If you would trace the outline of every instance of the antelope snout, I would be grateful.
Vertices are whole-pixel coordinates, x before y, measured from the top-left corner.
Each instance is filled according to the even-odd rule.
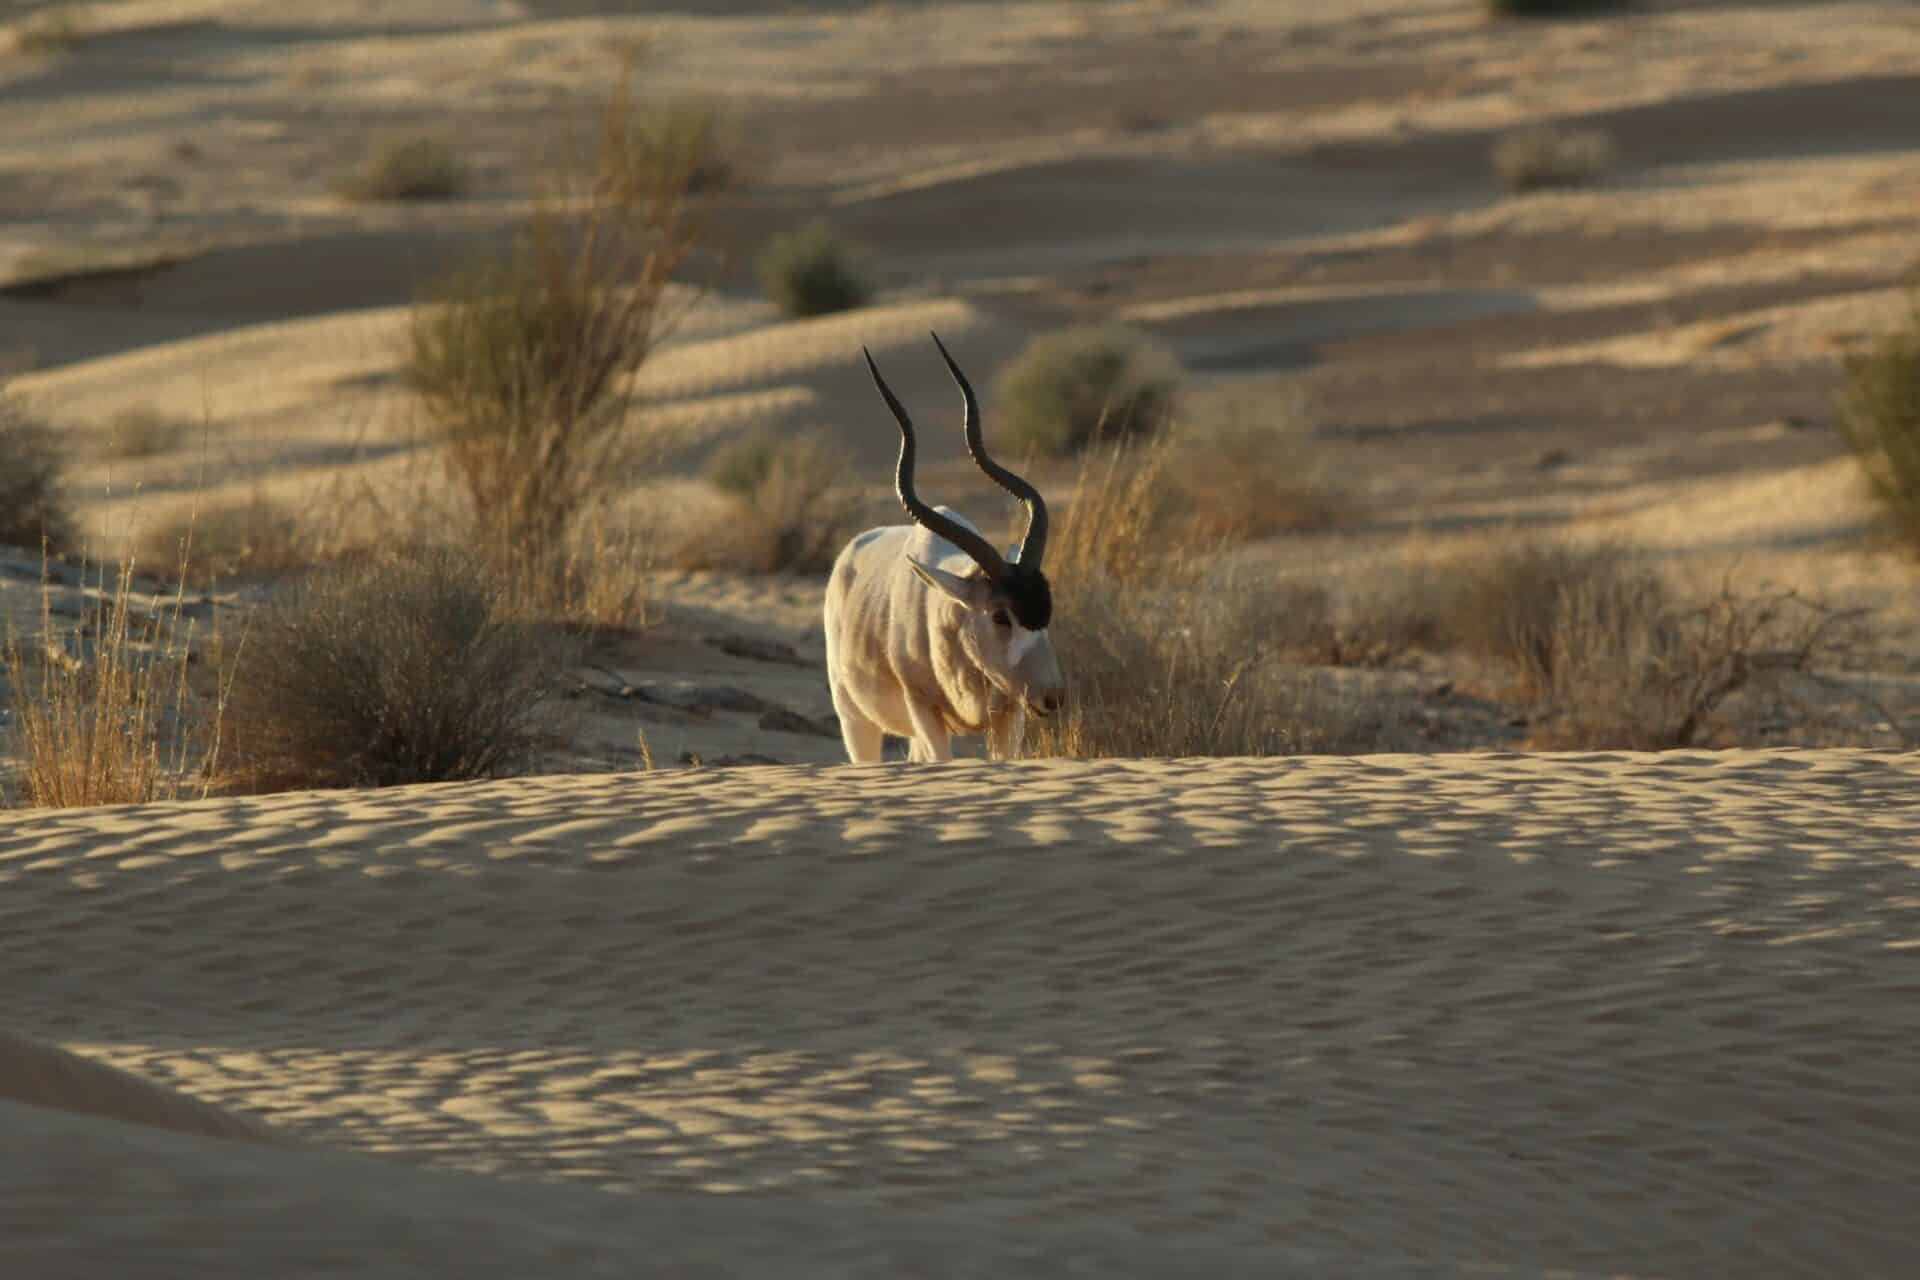
[[[1028,706],[1033,713],[1042,717],[1054,715],[1064,708],[1066,701],[1066,695],[1063,689],[1036,690],[1029,696]]]

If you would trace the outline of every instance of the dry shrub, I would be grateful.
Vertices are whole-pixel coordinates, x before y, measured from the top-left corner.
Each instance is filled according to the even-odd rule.
[[[1179,510],[1164,472],[1177,451],[1170,440],[1157,439],[1132,447],[1108,447],[1086,455],[1073,501],[1056,521],[1047,555],[1055,602],[1052,631],[1069,685],[1068,709],[1059,717],[1029,724],[1026,754],[1038,756],[1203,756],[1344,753],[1386,749],[1399,740],[1390,716],[1334,689],[1322,675],[1300,668],[1293,658],[1315,644],[1327,614],[1326,594],[1212,569],[1217,541],[1166,539],[1167,512]]]
[[[201,585],[238,576],[272,576],[305,568],[323,556],[318,541],[299,516],[285,504],[256,494],[248,499],[193,512],[174,521],[153,527],[142,537],[140,559],[149,565],[177,565],[183,580]]]
[[[768,297],[790,319],[824,315],[865,306],[874,291],[856,261],[855,251],[823,222],[816,221],[795,231],[777,234],[768,241],[757,261],[758,276]]]
[[[686,155],[663,168],[638,165],[635,110],[624,80],[603,113],[585,187],[539,201],[525,231],[505,257],[475,264],[442,282],[434,302],[415,309],[408,370],[453,477],[469,498],[489,550],[501,555],[557,547],[576,518],[619,479],[616,457],[628,419],[630,380],[673,318],[666,310],[667,285],[699,240],[699,221],[685,199],[691,171]]]
[[[1910,548],[1920,552],[1920,292],[1914,294],[1905,324],[1879,338],[1867,351],[1849,356],[1839,415],[1841,429],[1858,459],[1868,486],[1897,537]]]
[[[695,96],[655,102],[635,111],[629,131],[626,159],[634,174],[680,174],[689,194],[713,193],[733,187],[740,179],[740,147],[737,126],[713,103]]]
[[[1326,527],[1336,521],[1339,501],[1330,489],[1312,444],[1310,424],[1295,411],[1266,420],[1240,415],[1193,424],[1177,424],[1172,433],[1173,458],[1167,472],[1173,493],[1180,499],[1187,537],[1221,542],[1242,541]]]
[[[1170,353],[1135,332],[1116,326],[1076,327],[1033,339],[996,379],[1000,438],[1013,453],[1071,454],[1097,442],[1119,442],[1156,433],[1170,423],[1180,376],[1178,363]]]
[[[845,482],[851,466],[848,453],[823,432],[811,431],[784,438],[765,432],[755,432],[717,451],[707,469],[708,480],[729,497],[725,514],[686,539],[677,558],[686,568],[724,568],[754,572],[825,573],[852,532],[862,508],[858,496]]]
[[[76,530],[63,487],[64,453],[52,428],[30,416],[0,385],[0,543],[60,553],[76,545]]]
[[[1724,705],[1737,693],[1771,687],[1863,647],[1866,641],[1861,612],[1835,610],[1791,591],[1763,586],[1752,594],[1736,590],[1729,577],[1704,601],[1679,605],[1665,591],[1643,588],[1621,592],[1618,583],[1586,582],[1562,597],[1555,632],[1551,681],[1544,693],[1550,713],[1536,739],[1539,745],[1561,748],[1658,750],[1692,746],[1708,738]]]
[[[1618,543],[1576,544],[1543,538],[1508,535],[1485,547],[1416,568],[1411,576],[1437,585],[1426,597],[1441,610],[1433,629],[1444,641],[1512,664],[1524,695],[1537,696],[1552,688],[1561,651],[1559,633],[1569,600],[1579,597],[1598,622],[1606,622],[1609,612],[1624,618],[1664,607],[1665,585],[1644,559]]]
[[[564,641],[515,618],[505,592],[483,564],[453,549],[436,549],[324,571],[290,587],[254,615],[235,664],[229,709],[234,759],[243,784],[254,789],[339,786],[381,786],[499,776],[530,764],[572,654]]]
[[[446,200],[466,193],[469,174],[450,144],[437,137],[417,136],[388,138],[379,141],[361,169],[340,183],[340,193],[351,199],[363,201]]]
[[[180,594],[143,604],[136,601],[132,583],[134,562],[123,561],[110,591],[105,566],[95,566],[96,584],[83,605],[80,625],[70,629],[57,628],[52,584],[43,578],[38,634],[29,641],[9,632],[4,663],[13,709],[15,751],[21,760],[25,803],[41,807],[72,807],[146,802],[206,793],[220,745],[221,697],[217,688],[210,699],[196,696],[188,675],[196,657],[196,624]]]
[[[79,11],[70,6],[49,9],[32,15],[17,25],[14,31],[14,48],[21,54],[43,56],[73,52],[85,42],[89,33]]]
[[[145,458],[177,450],[189,435],[189,424],[148,409],[131,409],[116,415],[108,425],[108,438],[101,452],[104,457],[127,459]]]
[[[1630,8],[1634,0],[1482,0],[1488,12],[1497,17],[1544,17],[1581,16],[1609,10]]]
[[[1491,161],[1496,174],[1509,190],[1520,191],[1580,185],[1600,175],[1613,165],[1616,153],[1611,136],[1602,130],[1565,128],[1549,125],[1535,125],[1503,136],[1492,148]]]

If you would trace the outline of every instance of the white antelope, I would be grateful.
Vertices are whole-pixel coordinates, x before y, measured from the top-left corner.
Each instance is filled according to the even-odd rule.
[[[898,496],[915,523],[871,529],[853,538],[835,560],[826,594],[824,620],[829,684],[848,755],[854,763],[880,760],[883,734],[908,738],[910,760],[950,760],[952,735],[985,734],[990,755],[1010,759],[1023,742],[1027,715],[1050,716],[1064,704],[1064,682],[1047,633],[1052,607],[1050,589],[1041,569],[1048,528],[1045,502],[1030,483],[995,463],[984,451],[977,397],[936,334],[933,339],[963,395],[965,440],[973,460],[985,474],[1024,503],[1028,517],[1021,544],[1007,561],[965,517],[947,507],[930,508],[919,499],[912,484],[916,445],[912,421],[863,348],[873,379],[903,433],[896,476]]]

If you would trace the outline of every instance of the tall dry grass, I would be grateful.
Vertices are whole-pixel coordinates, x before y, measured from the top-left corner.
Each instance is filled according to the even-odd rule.
[[[204,636],[179,591],[146,605],[136,604],[133,559],[122,561],[110,585],[106,566],[95,564],[96,584],[86,592],[77,626],[67,626],[54,604],[55,584],[43,575],[37,632],[28,637],[9,630],[3,660],[11,701],[13,752],[18,758],[23,803],[37,807],[74,807],[145,802],[206,794],[214,782],[222,746],[226,691],[215,672],[212,690],[197,691],[191,678]]]

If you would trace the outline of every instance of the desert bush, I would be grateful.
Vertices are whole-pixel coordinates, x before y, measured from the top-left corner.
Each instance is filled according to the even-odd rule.
[[[147,802],[206,793],[219,750],[222,702],[218,687],[206,698],[198,697],[188,681],[199,637],[181,595],[138,601],[133,585],[134,561],[123,561],[110,588],[104,566],[92,567],[99,580],[83,605],[78,627],[58,626],[51,583],[43,582],[37,633],[29,640],[9,631],[3,663],[12,706],[14,752],[20,760],[25,803],[39,807],[70,807]]]
[[[14,47],[22,54],[45,56],[73,51],[86,41],[87,30],[78,13],[69,6],[46,10],[32,15],[18,25],[14,32]]]
[[[707,466],[707,479],[730,498],[725,514],[687,539],[678,558],[684,567],[810,573],[826,571],[853,530],[862,506],[857,494],[845,484],[851,462],[847,453],[822,432],[811,431],[784,438],[765,432],[752,433],[718,450]]]
[[[325,570],[287,588],[254,615],[235,664],[229,708],[234,760],[245,785],[255,788],[392,785],[496,776],[524,768],[532,759],[571,655],[562,640],[514,617],[505,593],[486,565],[445,547]]]
[[[617,90],[602,115],[595,154],[585,178],[572,180],[569,198],[543,199],[509,254],[456,271],[413,315],[407,369],[454,479],[467,496],[488,548],[498,554],[545,553],[561,543],[574,520],[620,478],[612,463],[622,442],[630,405],[630,379],[673,318],[667,303],[667,284],[699,240],[700,223],[685,199],[688,169],[640,167],[633,162],[634,107],[625,88]]]
[[[63,452],[53,430],[27,413],[0,383],[0,542],[59,554],[74,547],[77,533],[63,487]]]
[[[1109,445],[1084,454],[1073,500],[1057,518],[1047,551],[1047,570],[1054,587],[1053,633],[1069,686],[1068,708],[1060,717],[1029,724],[1027,755],[1126,756],[1264,755],[1389,749],[1405,737],[1392,712],[1335,690],[1324,676],[1297,665],[1300,655],[1325,647],[1329,608],[1325,591],[1286,582],[1254,581],[1216,567],[1218,541],[1192,534],[1165,472],[1178,447],[1161,436],[1132,445]],[[1169,522],[1187,536],[1166,537]]]
[[[1914,293],[1906,323],[1877,339],[1869,348],[1846,359],[1846,376],[1838,416],[1842,432],[1858,459],[1870,491],[1898,539],[1920,552],[1920,293]]]
[[[688,194],[702,194],[726,190],[739,180],[739,143],[735,129],[716,105],[698,98],[679,98],[651,103],[634,111],[624,158],[637,174],[678,175]]]
[[[1729,578],[1705,600],[1679,604],[1664,591],[1643,589],[1620,592],[1616,583],[1589,580],[1560,598],[1550,682],[1545,690],[1546,711],[1535,744],[1556,748],[1661,750],[1701,744],[1715,727],[1715,717],[1733,695],[1778,684],[1859,649],[1866,642],[1862,612],[1836,610],[1791,591],[1764,586],[1752,593],[1737,590]]]
[[[1010,451],[1058,455],[1073,453],[1097,441],[1114,442],[1159,431],[1170,421],[1179,374],[1172,356],[1133,332],[1108,325],[1069,329],[1035,339],[1000,374],[996,384],[999,438]]]
[[[341,182],[340,192],[350,198],[363,201],[393,201],[449,199],[464,194],[468,187],[468,172],[449,142],[432,136],[391,137],[378,142],[360,170]]]
[[[1187,536],[1223,542],[1240,541],[1327,527],[1337,519],[1339,504],[1328,483],[1312,440],[1310,423],[1295,409],[1284,409],[1264,419],[1243,413],[1206,421],[1176,423],[1171,433],[1173,455],[1168,470],[1171,489],[1181,504]]]
[[[102,452],[104,456],[130,459],[148,457],[176,450],[188,438],[189,424],[148,409],[130,409],[115,416],[108,425],[107,441]]]
[[[1497,17],[1543,17],[1580,16],[1608,10],[1618,10],[1631,7],[1633,0],[1482,0],[1488,12]]]
[[[1597,129],[1570,129],[1549,125],[1536,125],[1503,136],[1492,148],[1491,161],[1498,178],[1509,190],[1520,191],[1579,185],[1588,182],[1607,170],[1615,160],[1615,147],[1609,134]]]
[[[1629,549],[1618,543],[1574,544],[1547,538],[1509,535],[1488,545],[1420,567],[1416,574],[1439,581],[1440,588],[1425,597],[1441,611],[1434,630],[1445,640],[1474,652],[1510,663],[1517,674],[1522,696],[1536,696],[1553,688],[1557,663],[1564,655],[1559,633],[1571,599],[1579,599],[1594,626],[1625,626],[1625,619],[1666,609],[1665,586],[1655,571]]]
[[[855,262],[854,251],[823,222],[817,221],[797,230],[774,235],[762,250],[757,263],[758,275],[765,293],[788,318],[804,318],[864,307],[874,292]]]
[[[144,565],[164,573],[177,573],[186,581],[203,584],[232,577],[277,575],[307,567],[320,557],[318,542],[299,516],[285,504],[256,494],[248,499],[199,510],[149,529],[140,540],[139,558]]]

